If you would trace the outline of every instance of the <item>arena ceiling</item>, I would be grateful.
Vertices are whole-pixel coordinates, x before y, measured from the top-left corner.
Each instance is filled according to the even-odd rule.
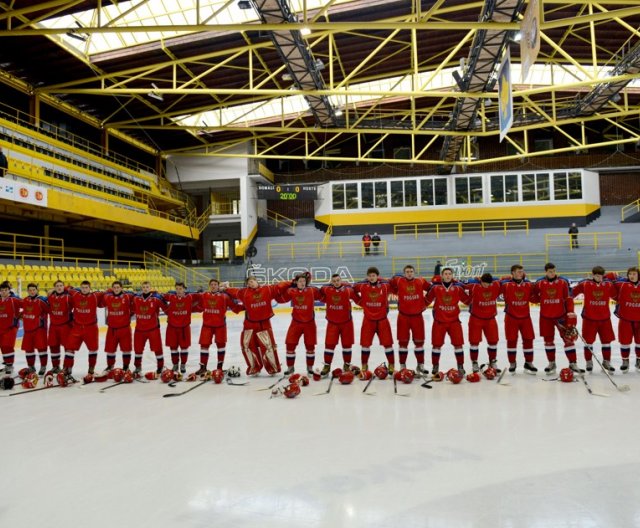
[[[64,0],[0,2],[1,80],[33,95],[36,100],[62,109],[149,150],[167,155],[238,155],[239,146],[249,143],[249,156],[261,159],[288,159],[351,162],[395,162],[432,165],[446,172],[457,165],[472,165],[560,152],[582,152],[592,148],[625,143],[640,144],[640,3],[636,0],[540,0],[540,50],[530,76],[522,83],[519,34],[525,11],[532,0],[491,0],[471,2],[456,0],[168,0],[98,1]],[[507,137],[499,143],[497,73],[505,49],[511,51],[514,121]],[[547,150],[533,151],[531,136],[558,134],[567,140]]]

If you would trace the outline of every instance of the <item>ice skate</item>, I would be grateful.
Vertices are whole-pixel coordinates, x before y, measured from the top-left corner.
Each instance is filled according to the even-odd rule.
[[[313,367],[307,367],[307,372],[308,376],[310,376],[312,377],[314,373]]]
[[[46,373],[46,366],[42,365],[44,366],[41,366],[38,372],[38,376],[44,376]]]
[[[291,366],[287,368],[284,373],[285,376],[289,376],[293,374],[294,374],[295,370],[294,366]]]
[[[457,367],[458,372],[459,370],[460,375],[464,377],[466,373],[465,369],[463,364],[458,364]]]
[[[585,366],[586,364],[586,371],[588,372],[592,372],[593,370],[593,361],[591,360],[587,360]]]
[[[416,368],[416,372],[419,376],[423,376],[428,374],[428,369],[425,368],[423,364],[418,364]]]
[[[475,373],[480,371],[480,369],[479,365],[477,361],[473,361],[472,364],[472,371]]]
[[[550,361],[548,365],[544,370],[546,374],[551,374],[556,372],[556,365],[555,361]]]
[[[330,372],[331,368],[331,365],[326,363],[325,363],[320,373],[320,374],[323,378],[328,376]]]
[[[175,363],[177,364],[173,364],[172,369],[174,372],[178,372],[179,370],[179,364]]]
[[[635,366],[636,370],[639,370],[640,372],[640,358],[636,358]]]
[[[602,365],[604,369],[611,373],[615,372],[615,368],[611,365],[610,361],[607,360],[603,360]]]
[[[509,373],[515,373],[517,368],[517,363],[515,362],[511,362],[508,369]]]
[[[578,363],[572,362],[570,363],[569,364],[569,368],[574,372],[579,374],[585,372],[584,370],[579,368],[577,364]]]
[[[388,366],[388,371],[389,375],[393,375],[395,372],[395,365],[391,363]]]
[[[620,369],[620,370],[624,372],[628,371],[629,367],[629,359],[623,359],[622,362]]]
[[[433,364],[433,366],[431,372],[432,376],[434,376],[438,374],[439,372],[439,364]]]
[[[496,361],[495,359],[490,361],[489,366],[490,367],[494,369],[498,375],[501,373],[501,369],[498,368],[497,359]]]
[[[186,372],[186,366],[183,362],[180,366],[180,373],[185,374]]]
[[[343,371],[346,371],[344,372],[351,370],[351,364],[347,362],[346,361],[343,365]],[[362,365],[362,370],[365,370],[367,367],[366,363]]]
[[[207,369],[204,364],[200,364],[199,368],[194,374],[198,376],[201,375],[205,374],[207,371]]]
[[[524,367],[525,372],[535,375],[538,371],[538,370],[534,365],[533,363],[529,362],[525,362]]]

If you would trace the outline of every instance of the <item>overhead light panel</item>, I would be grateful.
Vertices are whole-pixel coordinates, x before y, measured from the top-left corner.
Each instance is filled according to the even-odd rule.
[[[151,83],[152,86],[154,90],[150,91],[147,95],[151,98],[155,99],[159,101],[164,101],[163,95],[157,92],[158,88],[158,87],[155,83]]]
[[[245,10],[252,9],[252,6],[250,1],[248,0],[239,0],[237,5],[238,5],[239,8]]]
[[[306,27],[301,28],[300,33],[303,36],[307,36],[311,34],[311,29],[305,26]]]

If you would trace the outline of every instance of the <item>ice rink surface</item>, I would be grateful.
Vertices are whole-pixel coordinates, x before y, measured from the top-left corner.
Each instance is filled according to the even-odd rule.
[[[330,381],[311,382],[297,399],[270,398],[270,391],[256,391],[276,381],[262,374],[243,387],[206,384],[179,398],[162,398],[165,393],[185,390],[194,384],[182,383],[172,389],[159,381],[122,385],[100,394],[106,384],[79,385],[0,399],[3,455],[0,491],[0,527],[162,527],[309,528],[323,527],[482,528],[640,527],[639,373],[614,374],[615,382],[631,386],[630,393],[618,392],[600,371],[586,376],[593,389],[609,396],[590,396],[582,383],[543,381],[546,362],[540,339],[535,341],[537,376],[523,374],[521,350],[517,375],[505,375],[506,386],[482,379],[478,384],[433,383],[432,391],[417,384],[397,386],[406,397],[395,396],[392,381],[374,381],[369,390],[375,395],[362,395],[363,381],[345,387],[335,383],[329,395],[313,395],[325,391]],[[230,339],[225,367],[244,364],[239,347],[240,316],[228,317]],[[283,340],[291,316],[281,312],[273,320],[281,361],[285,361]],[[188,372],[197,369],[199,320],[194,323]],[[317,313],[320,340],[315,365],[321,367],[324,313]],[[86,372],[86,351],[79,352],[74,373],[79,378]],[[447,343],[443,350],[442,370],[454,366],[452,349]],[[381,347],[373,345],[370,366],[384,360]],[[144,371],[155,369],[155,357],[147,351],[144,358]],[[506,367],[506,346],[501,340],[498,362]],[[304,351],[298,347],[297,371],[304,372]],[[613,346],[613,365],[620,367],[618,345]],[[568,365],[559,347],[558,367]],[[18,353],[17,368],[24,366],[24,353]],[[354,316],[357,333],[362,315],[357,311]],[[359,365],[359,346],[354,347],[354,363]],[[481,345],[480,361],[486,361],[486,347]],[[338,349],[333,367],[343,364]],[[101,353],[97,368],[104,368],[105,358]],[[416,366],[411,349],[408,367]],[[579,364],[585,364],[578,344]],[[466,368],[471,370],[467,347]],[[209,365],[216,362],[213,348]],[[390,312],[394,327],[397,312]]]

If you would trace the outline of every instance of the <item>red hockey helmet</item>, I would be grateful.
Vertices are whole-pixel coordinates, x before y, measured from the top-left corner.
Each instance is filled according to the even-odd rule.
[[[574,378],[574,372],[569,368],[564,368],[560,371],[559,375],[559,379],[563,382],[573,382]]]
[[[361,368],[355,365],[350,365],[349,370],[354,373],[354,376],[359,376],[360,372],[361,372]]]
[[[221,384],[223,380],[225,375],[223,370],[221,369],[217,369],[212,372],[212,378],[215,384]]]
[[[320,372],[316,371],[314,371],[313,376],[313,380],[316,381],[320,381],[322,378],[322,376]]]
[[[463,377],[457,369],[452,368],[448,371],[446,376],[449,381],[454,384],[458,384],[462,381]]]
[[[300,394],[301,392],[300,386],[296,383],[291,383],[284,388],[283,392],[286,398],[294,398]]]
[[[380,365],[374,369],[374,374],[378,379],[383,380],[387,378],[388,374],[388,370],[386,366],[384,365]]]
[[[173,373],[174,372],[169,369],[164,369],[166,370],[163,370],[160,376],[161,381],[164,383],[168,383],[172,381],[173,381]]]
[[[402,376],[401,374],[401,370],[398,370],[393,373],[393,379],[397,381],[401,381]]]
[[[93,382],[94,380],[94,375],[90,373],[88,373],[88,374],[84,376],[83,381],[84,384],[88,384]],[[45,385],[46,383],[46,377],[45,379]]]
[[[343,370],[341,368],[337,368],[332,371],[332,377],[334,378],[338,378],[343,374]]]
[[[97,382],[106,382],[109,378],[110,380],[109,375],[111,373],[106,373],[105,375],[104,373],[102,374],[94,375],[94,381]]]
[[[133,373],[129,370],[127,370],[123,372],[123,376],[122,381],[124,381],[126,383],[132,383],[134,380]]]
[[[304,386],[308,386],[310,383],[308,376],[304,375],[302,376],[301,376],[299,380],[299,384],[304,387]]]
[[[404,368],[400,371],[401,375],[400,379],[403,383],[407,384],[411,384],[415,378],[415,374],[413,370]]]
[[[344,371],[339,377],[339,382],[344,385],[349,384],[353,382],[355,376],[354,376],[353,372],[349,371]]]
[[[373,373],[369,370],[363,370],[358,374],[358,378],[361,380],[366,381],[370,380],[373,376]]]
[[[445,378],[446,377],[444,372],[440,371],[435,374],[432,374],[432,379],[433,381],[440,382],[444,380]]]
[[[149,371],[144,374],[145,379],[146,379],[150,381],[157,380],[159,376],[157,372],[155,371]]]
[[[289,383],[299,383],[299,382],[301,378],[301,374],[295,373],[293,374],[291,374],[288,379]]]
[[[487,380],[492,380],[496,378],[497,374],[495,368],[491,367],[487,367],[487,368],[482,371],[482,372],[484,376]]]
[[[36,373],[31,372],[23,379],[22,383],[22,387],[26,389],[32,389],[36,387],[38,382],[38,377]]]
[[[27,377],[32,371],[30,368],[26,367],[22,368],[18,371],[18,376],[23,380],[27,378]]]
[[[61,387],[65,387],[68,385],[66,373],[62,371],[58,373],[56,377],[58,385]]]
[[[124,372],[121,368],[116,368],[112,370],[113,379],[114,382],[118,383],[123,381],[124,376]]]
[[[477,372],[472,372],[467,375],[466,378],[468,382],[475,383],[480,382],[481,380],[480,374]]]
[[[181,381],[183,380],[183,376],[182,373],[175,371],[173,371],[173,380],[176,381]]]

